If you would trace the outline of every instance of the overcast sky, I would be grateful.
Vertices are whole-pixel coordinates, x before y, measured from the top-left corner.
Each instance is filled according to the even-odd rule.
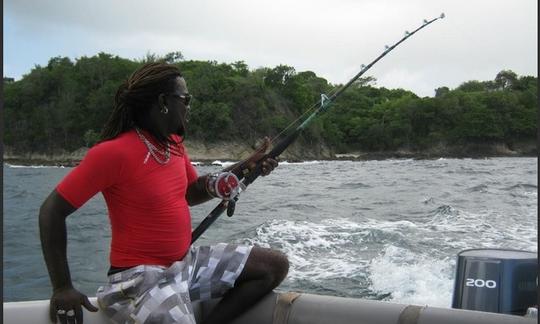
[[[431,19],[445,12],[446,18],[438,21],[415,35],[374,66],[367,74],[376,78],[378,86],[408,89],[421,96],[433,96],[435,88],[442,86],[453,88],[467,80],[492,80],[500,70],[509,69],[520,75],[537,75],[537,0],[288,0],[191,0],[123,0],[119,1],[101,0],[86,1],[68,0],[4,0],[4,75],[19,79],[36,65],[46,65],[50,57],[67,56],[73,59],[83,56],[91,56],[103,51],[130,59],[141,58],[148,52],[162,54],[180,50],[187,59],[224,62],[245,61],[251,69],[285,64],[294,67],[297,72],[310,70],[334,83],[344,83],[360,70],[360,65],[369,63],[384,50],[385,45],[390,45],[401,38],[406,30],[414,30],[425,19]]]

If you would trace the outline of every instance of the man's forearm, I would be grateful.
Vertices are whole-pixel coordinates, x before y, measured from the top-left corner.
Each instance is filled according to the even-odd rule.
[[[61,220],[46,213],[40,213],[39,221],[40,229],[40,235],[43,253],[47,266],[52,285],[54,290],[72,286],[70,274],[67,259],[67,233],[65,220]]]
[[[187,188],[186,197],[189,205],[192,206],[197,205],[203,203],[212,199],[213,197],[208,194],[206,187],[206,180],[209,175],[205,175],[200,177]]]
[[[186,194],[186,198],[190,206],[197,205],[208,201],[216,197],[214,197],[208,193],[208,189],[206,187],[206,182],[209,175],[208,174],[198,178],[194,183],[190,184],[187,190]],[[244,169],[247,169],[246,165],[247,165],[246,161],[241,161],[224,169],[220,172],[231,172],[235,174],[239,178],[237,179],[242,179],[244,175]]]
[[[43,253],[51,281],[52,286],[54,291],[64,288],[72,287],[72,285],[67,258],[67,235],[65,217],[53,214],[42,208],[39,217],[40,236]]]

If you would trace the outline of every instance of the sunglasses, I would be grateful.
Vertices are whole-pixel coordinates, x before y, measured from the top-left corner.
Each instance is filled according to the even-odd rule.
[[[179,95],[174,93],[169,94],[174,97],[179,98],[185,106],[189,106],[190,103],[193,97],[192,95],[188,94]]]

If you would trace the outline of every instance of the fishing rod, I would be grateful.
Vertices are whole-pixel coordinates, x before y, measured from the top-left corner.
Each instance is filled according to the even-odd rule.
[[[339,88],[336,92],[329,96],[322,94],[320,100],[312,106],[318,108],[313,112],[288,135],[276,145],[273,149],[257,162],[254,168],[245,174],[243,179],[239,182],[236,190],[227,199],[223,199],[206,217],[197,227],[192,233],[192,244],[208,229],[215,220],[227,210],[227,214],[229,217],[234,214],[235,206],[241,192],[246,190],[247,186],[254,182],[262,173],[262,161],[268,158],[275,159],[289,146],[297,139],[300,134],[311,122],[318,115],[328,110],[332,103],[347,89],[375,64],[395,48],[420,30],[426,27],[435,21],[444,18],[446,14],[442,13],[440,16],[429,20],[424,19],[422,25],[411,32],[406,31],[405,36],[391,46],[385,46],[385,50],[380,55],[367,65],[363,65],[360,71],[344,85]],[[292,125],[303,116],[292,123],[276,136],[277,137],[283,133]]]

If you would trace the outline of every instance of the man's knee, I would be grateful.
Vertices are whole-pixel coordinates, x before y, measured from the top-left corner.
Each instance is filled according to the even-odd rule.
[[[242,279],[249,280],[264,280],[265,286],[266,284],[270,290],[276,287],[285,279],[289,269],[289,261],[285,254],[279,251],[265,248],[253,247],[246,264],[245,271],[241,274]]]
[[[273,273],[273,288],[277,287],[285,278],[288,272],[289,268],[289,262],[287,256],[283,253],[279,251],[274,250],[270,250],[272,254],[272,264],[270,268]]]

